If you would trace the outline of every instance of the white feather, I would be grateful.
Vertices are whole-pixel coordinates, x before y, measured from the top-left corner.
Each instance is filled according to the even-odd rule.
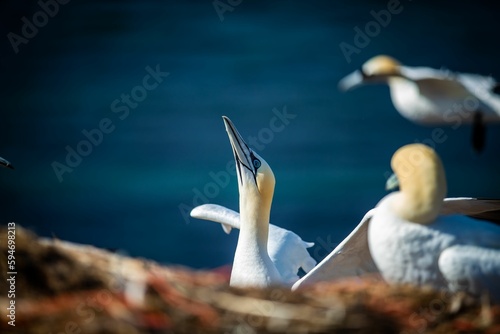
[[[295,282],[300,278],[297,274],[301,267],[307,273],[316,265],[316,261],[309,255],[307,248],[313,247],[314,243],[309,243],[304,241],[295,233],[272,224],[269,225],[268,249],[269,256],[273,262],[285,283],[290,284]],[[233,228],[240,229],[238,213],[223,206],[212,204],[206,204],[194,208],[191,212],[191,216],[195,218],[216,222],[229,227],[229,229]]]

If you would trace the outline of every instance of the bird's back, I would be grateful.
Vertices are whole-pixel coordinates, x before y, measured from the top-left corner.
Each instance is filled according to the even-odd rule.
[[[391,85],[391,96],[396,108],[406,117],[418,123],[428,124],[451,123],[461,122],[466,123],[472,122],[474,112],[480,111],[483,115],[484,121],[489,122],[500,121],[500,96],[494,92],[497,84],[493,78],[475,74],[457,73],[446,70],[441,70],[424,67],[413,67],[401,66],[402,77],[409,79],[396,78]],[[457,114],[461,119],[456,119]]]
[[[369,240],[370,250],[374,259],[384,278],[391,282],[421,284],[429,284],[437,288],[448,287],[448,283],[444,276],[439,264],[441,255],[448,249],[457,246],[470,246],[493,250],[500,250],[500,226],[487,222],[460,215],[439,216],[433,223],[426,225],[409,222],[397,217],[389,210],[381,205],[371,221],[369,228]]]
[[[439,288],[444,287],[445,283],[438,267],[438,255],[457,240],[451,235],[441,233],[424,225],[408,222],[382,210],[372,217],[369,227],[369,245],[372,256],[383,277],[389,282],[398,283],[429,284]]]

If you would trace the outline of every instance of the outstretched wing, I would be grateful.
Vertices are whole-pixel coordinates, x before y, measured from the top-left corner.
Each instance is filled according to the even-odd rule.
[[[217,222],[221,224],[224,231],[228,234],[230,233],[232,228],[240,229],[239,218],[239,213],[225,207],[219,205],[213,204],[203,204],[205,205],[198,206],[192,209],[191,214],[190,212],[191,217],[206,220]]]
[[[371,256],[368,244],[368,224],[376,209],[372,209],[366,214],[358,225],[330,254],[306,275],[294,284],[292,291],[300,287],[322,281],[329,281],[341,278],[356,276],[361,276],[367,274],[379,272]]]
[[[488,292],[495,302],[500,302],[500,286],[498,282],[500,279],[500,250],[484,248],[471,245],[457,245],[444,250],[439,258],[439,268],[448,283],[448,286],[451,291],[469,291],[479,296],[483,293]]]
[[[474,218],[491,222],[500,225],[500,199],[486,199],[466,197],[459,197],[457,198],[445,198],[443,204],[441,214],[445,215],[456,214],[462,214]]]
[[[268,251],[269,255],[283,279],[284,282],[291,285],[299,279],[298,272],[301,267],[306,274],[316,265],[316,261],[312,258],[306,248],[312,247],[315,243],[308,243],[303,241],[298,235],[293,232],[271,224],[270,223],[268,245]]]
[[[487,77],[475,74],[457,73],[457,79],[478,99],[479,107],[484,114],[486,119],[498,120],[500,113],[500,96],[498,93],[498,83],[491,77]]]
[[[316,265],[316,261],[311,257],[307,250],[315,244],[303,241],[296,233],[271,224],[269,226],[268,251],[269,255],[285,282],[292,284],[298,280],[297,273],[301,267],[306,273]],[[239,213],[219,205],[211,204],[206,204],[194,208],[191,212],[192,217],[221,223],[226,233],[230,232],[232,228],[240,228],[239,217]]]

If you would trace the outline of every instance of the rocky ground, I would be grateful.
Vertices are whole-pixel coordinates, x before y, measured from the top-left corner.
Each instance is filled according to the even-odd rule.
[[[373,278],[353,279],[313,286],[294,293],[279,287],[262,290],[228,288],[227,274],[192,270],[180,267],[166,266],[144,259],[132,258],[90,246],[79,245],[58,240],[42,239],[17,225],[16,230],[15,268],[17,273],[15,281],[15,327],[9,325],[10,303],[14,299],[8,297],[11,284],[0,284],[0,333],[68,333],[72,334],[91,333],[305,333],[500,333],[500,305],[491,305],[486,297],[477,300],[465,295],[444,293],[408,286],[389,286]],[[9,279],[7,229],[3,227],[0,231],[0,271],[1,283]]]

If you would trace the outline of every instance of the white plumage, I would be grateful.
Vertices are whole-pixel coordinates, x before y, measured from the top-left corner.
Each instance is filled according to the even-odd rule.
[[[369,225],[368,235],[369,247],[373,258],[383,277],[390,282],[429,285],[435,288],[453,291],[465,291],[477,295],[488,291],[496,301],[500,299],[500,287],[494,282],[500,280],[500,227],[491,223],[460,215],[441,215],[443,202],[446,191],[446,182],[444,169],[438,155],[429,147],[419,144],[411,144],[400,148],[392,158],[391,165],[400,184],[400,191],[392,193],[383,198],[378,205]]]
[[[459,215],[440,216],[428,225],[419,224],[400,218],[393,212],[392,207],[398,196],[396,192],[384,198],[379,205],[369,225],[369,246],[374,260],[382,275],[387,281],[398,283],[411,283],[421,285],[430,285],[438,289],[447,289],[451,291],[463,290],[475,294],[479,294],[484,291],[490,292],[496,299],[500,298],[500,287],[489,283],[500,280],[500,227],[490,223]]]
[[[233,124],[227,117],[223,118],[234,155],[238,180],[240,214],[220,206],[204,206],[193,209],[192,215],[201,218],[221,222],[224,229],[227,233],[234,227],[240,230],[231,273],[230,285],[240,287],[268,287],[274,285],[288,285],[297,278],[297,271],[299,266],[306,270],[314,265],[314,260],[308,256],[306,248],[313,244],[304,243],[296,234],[269,224],[270,213],[275,183],[275,177],[268,163],[248,146]]]
[[[500,86],[493,78],[474,74],[455,73],[447,70],[422,67],[411,67],[402,65],[396,60],[387,56],[377,56],[367,61],[360,70],[352,73],[340,80],[339,87],[343,90],[348,90],[365,83],[376,83],[383,82],[389,85],[392,101],[395,107],[402,116],[418,124],[431,125],[448,125],[455,129],[465,123],[473,123],[472,141],[474,148],[479,151],[483,149],[485,138],[485,131],[484,123],[500,122]]]
[[[368,230],[369,222],[375,210],[371,209],[363,218],[353,231],[326,257],[315,267],[292,286],[292,291],[300,287],[320,282],[331,281],[338,279],[350,277],[362,276],[379,273],[371,255],[368,245]]]
[[[272,224],[269,225],[268,248],[268,254],[286,284],[292,284],[299,279],[298,272],[301,267],[307,274],[316,265],[316,261],[308,253],[307,248],[314,246],[314,243],[304,241],[295,233]],[[221,223],[223,228],[226,233],[230,233],[232,228],[240,229],[240,218],[238,213],[222,206],[213,204],[206,204],[194,208],[191,212],[191,216],[195,218],[208,220]]]

